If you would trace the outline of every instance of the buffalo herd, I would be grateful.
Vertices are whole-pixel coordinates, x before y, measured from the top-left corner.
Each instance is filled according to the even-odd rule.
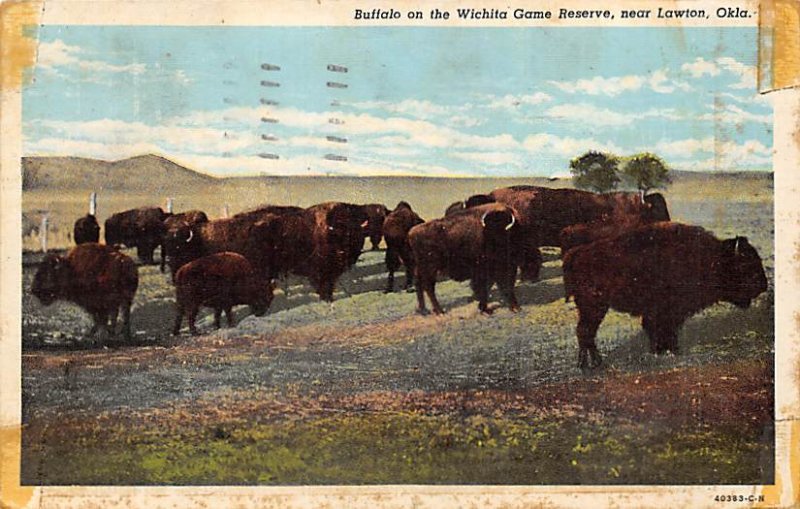
[[[395,271],[405,266],[405,289],[416,288],[418,313],[427,314],[426,294],[434,314],[444,313],[434,291],[438,277],[469,281],[481,313],[491,314],[488,302],[490,288],[496,283],[512,312],[520,309],[515,292],[516,279],[536,281],[542,264],[541,246],[561,247],[565,299],[574,299],[578,312],[579,367],[592,369],[602,363],[594,341],[598,328],[609,308],[641,317],[653,353],[678,352],[677,334],[685,319],[721,300],[745,307],[768,287],[760,256],[744,236],[721,241],[700,227],[672,222],[663,195],[625,192],[603,193],[522,185],[498,189],[451,204],[441,218],[425,221],[403,200],[391,211],[381,204],[358,205],[331,201],[308,207],[267,205],[223,219],[210,220],[201,210],[172,214],[151,206],[116,213],[105,221],[105,244],[99,244],[99,225],[92,214],[75,221],[74,238],[78,244],[66,256],[48,255],[36,273],[31,292],[46,306],[58,298],[73,301],[94,318],[93,332],[114,333],[118,312],[122,312],[124,336],[130,339],[130,308],[139,281],[133,260],[119,251],[119,246],[135,247],[142,263],[153,264],[155,248],[161,246],[161,271],[168,264],[176,291],[176,315],[173,333],[178,334],[185,316],[192,334],[196,333],[194,321],[200,306],[213,307],[216,327],[224,310],[231,325],[231,307],[245,303],[259,316],[269,309],[276,280],[290,274],[306,278],[322,300],[331,302],[338,279],[357,262],[367,237],[375,250],[383,238],[386,244],[387,292],[393,292]]]

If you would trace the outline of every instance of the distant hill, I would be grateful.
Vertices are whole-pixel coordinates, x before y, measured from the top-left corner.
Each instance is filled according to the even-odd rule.
[[[44,189],[64,189],[117,190],[167,193],[183,190],[194,186],[211,184],[217,181],[216,178],[191,170],[160,156],[154,155],[143,155],[116,161],[107,161],[76,157],[26,157],[22,158],[23,190]]]

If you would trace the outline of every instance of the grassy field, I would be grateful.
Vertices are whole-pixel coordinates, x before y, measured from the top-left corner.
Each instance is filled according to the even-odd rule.
[[[175,291],[156,267],[143,265],[132,319],[137,344],[98,349],[82,340],[90,322],[83,312],[64,302],[44,309],[27,292],[35,266],[23,270],[23,482],[27,484],[484,484],[734,484],[771,483],[773,472],[774,259],[771,179],[761,176],[679,178],[665,194],[674,220],[702,225],[720,236],[747,235],[763,258],[771,288],[744,311],[721,303],[689,319],[680,335],[681,355],[651,356],[637,319],[611,311],[597,335],[605,366],[589,375],[577,370],[576,309],[564,301],[558,249],[544,249],[545,265],[539,282],[519,284],[522,311],[513,315],[494,294],[494,316],[480,316],[467,284],[443,280],[436,288],[447,315],[421,317],[414,314],[415,295],[403,292],[384,295],[383,251],[364,253],[356,267],[341,278],[333,305],[320,302],[301,279],[284,280],[269,315],[257,319],[240,308],[237,327],[214,332],[205,314],[200,337],[169,337]],[[439,217],[450,202],[504,185],[539,182],[528,179],[307,179],[230,180],[174,195],[176,209],[201,208],[216,216],[226,201],[232,213],[264,202],[306,205],[327,200],[386,203],[390,207],[405,198],[426,218]],[[23,194],[23,213],[32,218],[46,210],[59,232],[68,231],[74,218],[84,213],[88,189],[57,193],[40,189]],[[99,219],[116,210],[162,201],[162,197],[108,191],[100,194]],[[36,248],[36,238],[28,238],[25,246]],[[66,233],[57,244],[68,245]]]

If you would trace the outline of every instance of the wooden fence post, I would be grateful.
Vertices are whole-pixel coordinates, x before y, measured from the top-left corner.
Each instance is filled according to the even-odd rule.
[[[41,248],[42,252],[46,253],[47,251],[48,222],[48,218],[46,215],[42,217],[40,229],[39,234],[41,244]]]
[[[97,198],[97,193],[93,191],[90,195],[89,202],[89,215],[96,216]]]

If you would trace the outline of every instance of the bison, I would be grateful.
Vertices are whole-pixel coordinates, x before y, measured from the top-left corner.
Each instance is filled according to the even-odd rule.
[[[469,208],[488,203],[491,203],[495,201],[491,196],[483,194],[477,194],[469,197],[467,200],[455,202],[449,205],[445,211],[445,216],[451,215]]]
[[[86,243],[97,243],[99,240],[100,227],[95,216],[92,214],[87,214],[87,215],[79,218],[75,221],[73,231],[73,238],[76,244],[76,245]]]
[[[368,225],[365,231],[365,236],[369,238],[370,240],[372,250],[378,250],[383,235],[383,226],[385,218],[389,214],[389,210],[384,204],[368,204],[363,206],[368,218]]]
[[[407,202],[401,201],[392,212],[387,215],[383,225],[383,233],[387,248],[385,256],[385,261],[388,271],[386,293],[391,293],[394,288],[394,274],[401,264],[405,266],[406,273],[405,288],[408,289],[412,286],[415,263],[408,240],[408,232],[415,226],[424,222],[412,209]]]
[[[128,247],[136,247],[138,256],[144,263],[153,264],[153,253],[156,247],[162,244],[165,227],[163,221],[169,216],[160,207],[143,207],[114,214],[105,221],[105,239],[107,245],[124,245]]]
[[[176,298],[176,316],[172,333],[178,336],[184,316],[188,318],[191,335],[197,335],[195,320],[200,307],[204,306],[214,308],[214,326],[220,328],[221,312],[225,312],[229,328],[233,324],[232,307],[241,304],[248,304],[255,316],[262,316],[270,306],[273,296],[272,283],[258,276],[246,258],[239,254],[231,252],[220,252],[184,264],[175,274]]]
[[[643,226],[618,236],[575,247],[566,254],[563,262],[566,299],[574,298],[579,314],[577,329],[580,368],[597,367],[602,362],[595,344],[596,331],[609,308],[642,317],[642,325],[650,339],[650,348],[653,353],[678,350],[677,337],[681,325],[692,315],[719,301],[726,301],[744,308],[755,298],[767,289],[767,281],[760,257],[744,236],[720,241],[703,228],[676,223],[658,222]]]
[[[46,257],[36,272],[31,290],[33,294],[45,307],[57,300],[68,300],[78,305],[91,315],[94,323],[89,335],[99,332],[102,342],[109,333],[109,319],[111,333],[115,333],[118,312],[122,312],[123,332],[126,341],[131,339],[130,318],[130,310],[138,285],[138,273],[134,262],[128,257],[112,247],[95,243],[84,243],[75,247],[65,256],[51,254]]]
[[[264,206],[257,209],[237,214],[229,218],[191,224],[183,222],[168,229],[163,242],[164,250],[174,280],[175,273],[184,264],[204,256],[219,252],[229,251],[241,254],[247,258],[258,273],[267,271],[265,256],[267,252],[262,240],[255,235],[254,225],[267,218],[286,213],[296,213],[304,209],[291,206]],[[267,239],[268,243],[273,239]]]
[[[209,219],[205,212],[198,210],[191,210],[181,213],[167,215],[169,216],[164,219],[164,234],[162,240],[162,254],[160,268],[161,273],[165,272],[166,260],[172,255],[169,250],[172,245],[171,239],[175,236],[177,231],[182,227],[192,228],[195,225],[205,223],[209,221]]]
[[[344,272],[357,262],[363,248],[364,232],[368,225],[368,216],[363,206],[338,202],[327,202],[312,206],[302,211],[273,216],[259,223],[257,236],[263,239],[270,237],[274,239],[271,243],[273,247],[269,256],[270,273],[273,278],[291,273],[308,278],[311,284],[322,300],[332,302],[335,283]],[[265,239],[263,244],[270,244]]]
[[[479,311],[489,315],[488,298],[490,286],[496,282],[504,294],[512,311],[519,309],[514,290],[515,277],[520,254],[520,231],[515,211],[506,205],[493,203],[466,209],[458,213],[415,226],[409,231],[408,240],[416,262],[415,275],[418,304],[417,313],[426,314],[424,292],[429,296],[434,314],[444,313],[434,293],[437,274],[444,274],[457,281],[470,280],[472,289],[479,302]]]
[[[528,230],[527,235],[535,236],[539,246],[560,246],[560,233],[565,227],[577,224],[590,223],[610,218],[637,217],[644,223],[669,220],[670,216],[663,196],[657,193],[649,195],[620,192],[600,194],[574,189],[559,188],[555,189],[535,186],[520,185],[494,190],[489,194],[496,202],[504,203],[519,211],[521,224]]]

